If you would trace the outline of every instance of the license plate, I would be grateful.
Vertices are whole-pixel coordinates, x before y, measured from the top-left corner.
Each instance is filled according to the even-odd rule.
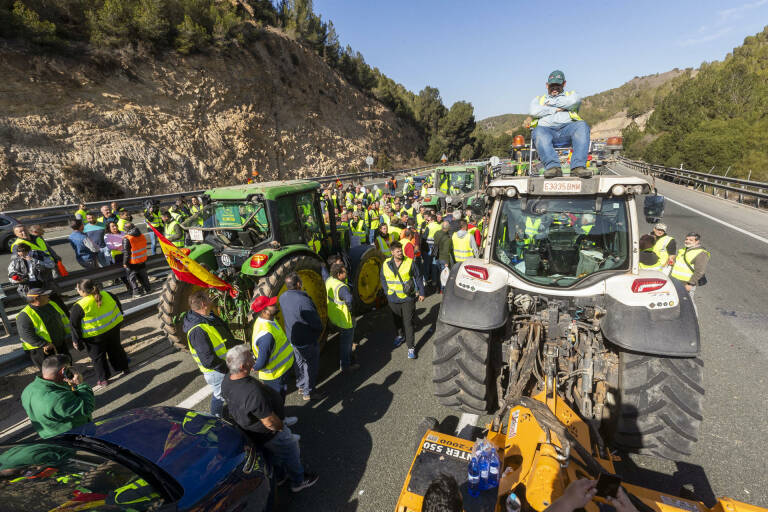
[[[203,231],[198,229],[191,229],[189,230],[190,238],[194,241],[203,241]]]
[[[581,181],[545,181],[543,187],[543,192],[566,193],[574,193],[581,192],[581,188],[582,184]]]

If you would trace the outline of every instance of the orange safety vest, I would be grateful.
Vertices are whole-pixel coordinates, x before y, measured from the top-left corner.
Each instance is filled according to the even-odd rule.
[[[125,237],[129,240],[131,248],[129,263],[132,264],[137,264],[145,262],[147,259],[147,240],[143,235],[137,236],[126,235]]]

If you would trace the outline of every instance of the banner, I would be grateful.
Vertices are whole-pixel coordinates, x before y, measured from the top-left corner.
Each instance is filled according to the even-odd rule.
[[[147,223],[147,226],[154,231],[155,235],[158,239],[162,250],[170,267],[178,280],[206,288],[215,288],[222,291],[228,291],[231,295],[235,295],[235,290],[231,285],[220,279],[201,265],[188,257],[189,249],[177,247],[156,229],[151,224]]]

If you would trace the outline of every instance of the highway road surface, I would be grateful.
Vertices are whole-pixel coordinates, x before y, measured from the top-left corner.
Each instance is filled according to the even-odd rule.
[[[768,419],[764,403],[768,392],[768,285],[768,214],[664,182],[658,182],[660,192],[669,198],[664,219],[671,233],[679,242],[688,231],[698,231],[712,254],[707,286],[699,289],[696,296],[701,325],[706,394],[701,436],[693,455],[685,461],[673,462],[633,455],[620,464],[621,475],[627,481],[679,494],[682,487],[711,506],[715,496],[725,495],[764,507],[768,506],[768,478],[765,473],[766,448],[763,437]],[[359,320],[356,333],[361,371],[350,375],[339,373],[337,336],[332,336],[321,356],[321,389],[329,394],[321,402],[303,403],[294,391],[287,398],[287,413],[300,418],[293,430],[301,436],[302,456],[311,469],[320,473],[319,484],[298,494],[280,493],[279,511],[392,511],[414,453],[415,428],[424,416],[437,417],[447,432],[467,423],[482,426],[489,418],[461,415],[438,405],[432,396],[431,369],[432,335],[429,330],[439,310],[439,296],[432,296],[418,306],[418,360],[407,360],[405,347],[392,348],[393,329],[387,309],[372,312]],[[125,328],[125,343],[131,352],[133,373],[116,379],[106,388],[97,390],[97,417],[113,410],[153,405],[178,405],[205,411],[208,407],[208,388],[188,353],[174,351],[158,333],[159,323],[153,316]],[[5,440],[31,434],[18,403],[18,393],[32,377],[31,371],[0,378],[0,405],[9,415],[0,421],[0,432]],[[635,174],[619,165],[612,168],[620,174]],[[96,380],[90,372],[88,378],[92,384]]]

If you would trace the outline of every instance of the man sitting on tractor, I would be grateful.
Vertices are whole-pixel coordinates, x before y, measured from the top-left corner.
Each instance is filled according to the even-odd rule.
[[[575,91],[564,92],[566,83],[563,71],[555,70],[549,74],[546,84],[548,95],[535,97],[530,104],[529,113],[534,119],[532,123],[532,138],[545,169],[544,176],[549,178],[562,176],[561,164],[555,147],[572,146],[571,174],[583,178],[590,178],[593,174],[586,169],[588,151],[590,140],[590,129],[586,122],[582,120],[578,114],[581,98]]]

